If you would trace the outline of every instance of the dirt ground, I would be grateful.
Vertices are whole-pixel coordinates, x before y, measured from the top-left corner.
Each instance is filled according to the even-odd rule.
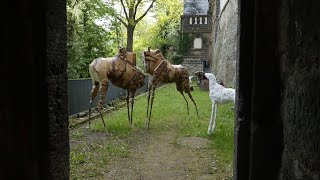
[[[129,147],[131,150],[130,156],[126,157],[114,157],[110,159],[103,177],[97,179],[124,180],[171,180],[193,179],[200,180],[229,179],[230,175],[218,169],[214,156],[214,150],[208,146],[210,142],[208,139],[195,137],[178,138],[174,127],[168,126],[166,133],[144,129],[133,132],[130,138]],[[106,136],[106,133],[92,132],[86,135],[87,141],[94,141]]]
[[[102,174],[103,175],[92,179],[121,180],[205,180],[217,180],[232,179],[232,174],[219,166],[219,164],[216,159],[214,150],[210,144],[213,143],[209,139],[197,137],[178,137],[177,130],[177,125],[172,124],[168,125],[166,131],[160,130],[141,128],[133,128],[131,136],[123,139],[118,139],[115,141],[122,141],[128,143],[128,147],[130,150],[130,154],[124,157],[118,156],[112,156],[108,161]],[[97,132],[90,132],[84,126],[81,129],[86,131],[84,139],[87,143],[94,142],[108,142],[113,133]],[[71,147],[77,146],[78,142],[71,139]]]

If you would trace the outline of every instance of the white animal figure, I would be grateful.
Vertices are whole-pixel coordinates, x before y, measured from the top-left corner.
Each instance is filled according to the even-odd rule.
[[[205,73],[205,76],[208,80],[209,78],[209,96],[212,102],[212,111],[209,125],[207,133],[210,135],[214,130],[216,124],[217,106],[219,104],[224,104],[230,102],[235,102],[235,89],[230,88],[226,88],[219,84],[218,83],[215,76],[211,73]],[[212,124],[212,119],[214,115],[214,120]]]
[[[193,76],[189,76],[189,83],[192,84],[192,80]]]
[[[189,82],[190,90],[193,91],[192,80],[193,76],[189,76]]]

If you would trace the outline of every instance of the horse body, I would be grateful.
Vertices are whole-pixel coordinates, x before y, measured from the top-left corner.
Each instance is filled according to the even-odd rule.
[[[90,106],[93,100],[97,95],[100,90],[100,99],[98,107],[104,126],[105,126],[103,118],[101,112],[103,106],[107,91],[109,82],[116,86],[121,88],[127,90],[127,98],[128,118],[131,126],[132,124],[132,114],[134,99],[135,91],[144,85],[144,80],[145,76],[135,65],[135,54],[131,52],[127,52],[124,48],[120,48],[117,55],[111,58],[98,58],[93,60],[89,66],[89,70],[92,81],[92,86],[91,97],[89,105],[89,126],[90,124]],[[129,101],[130,93],[132,98],[131,117],[129,114]]]
[[[160,82],[167,83],[176,83],[176,88],[181,94],[184,98],[187,104],[188,116],[189,112],[188,102],[184,96],[183,92],[187,93],[190,98],[194,104],[196,108],[198,119],[199,117],[197,107],[195,102],[190,92],[191,92],[189,80],[189,74],[186,68],[181,65],[173,65],[168,61],[164,57],[160,51],[161,50],[152,51],[151,52],[149,48],[148,51],[144,51],[142,56],[143,56],[145,68],[145,72],[146,72],[153,76],[151,82],[149,83],[148,94],[147,118],[147,125],[149,129],[150,124],[151,114],[154,97],[154,93],[158,83]],[[151,92],[152,92],[150,111],[149,110],[149,104]]]

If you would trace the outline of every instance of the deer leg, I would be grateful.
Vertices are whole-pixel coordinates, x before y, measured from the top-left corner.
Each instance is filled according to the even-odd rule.
[[[196,104],[189,90],[188,93],[187,91],[188,95],[192,101],[196,109],[198,120],[199,118],[198,109]]]
[[[183,91],[179,91],[185,100],[187,105],[187,109],[188,115],[189,117],[189,111],[188,102],[183,93]]]
[[[150,105],[151,103],[150,110],[148,118],[148,129],[150,126],[150,122],[152,111],[154,97],[155,91],[155,87],[153,87],[152,90],[151,102]]]
[[[217,109],[218,104],[215,104],[215,108],[214,117],[214,121],[212,131],[214,131],[216,125],[216,121]]]
[[[216,102],[212,101],[212,108],[210,122],[208,127],[208,131],[207,132],[209,136],[212,132],[212,120],[214,111],[214,107],[215,103]]]
[[[92,88],[90,102],[89,101],[88,115],[89,127],[91,126],[91,122],[90,118],[91,112],[91,105],[93,100],[94,100],[98,93],[99,89],[99,82],[93,81],[92,82]]]
[[[108,82],[102,82],[100,88],[100,102],[99,100],[98,110],[100,114],[104,127],[106,127],[105,124],[102,113],[102,108],[104,104],[105,99],[108,87]]]

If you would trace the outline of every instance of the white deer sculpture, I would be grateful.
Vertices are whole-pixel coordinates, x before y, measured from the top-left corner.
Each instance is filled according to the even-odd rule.
[[[209,78],[209,96],[212,102],[212,111],[209,125],[207,133],[210,135],[214,130],[216,124],[217,106],[219,104],[225,104],[231,102],[235,102],[235,89],[230,88],[226,88],[218,83],[215,76],[211,73],[205,73],[205,76],[208,80]],[[214,120],[212,124],[212,119],[214,115]]]

